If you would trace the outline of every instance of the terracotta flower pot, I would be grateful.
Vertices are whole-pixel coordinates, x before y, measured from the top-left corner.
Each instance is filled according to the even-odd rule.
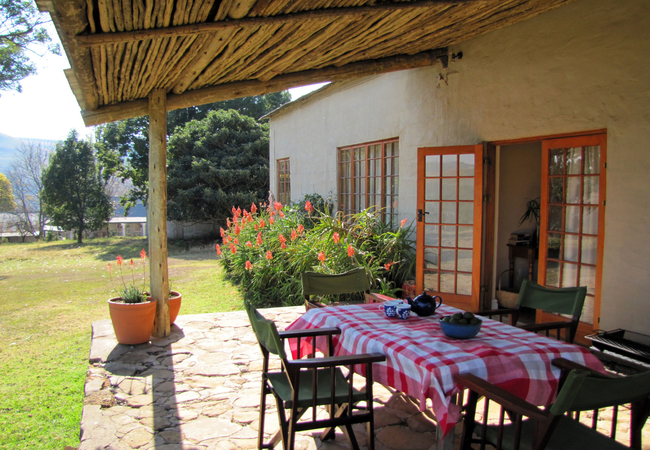
[[[181,305],[182,295],[178,292],[174,291],[170,291],[169,305],[170,319],[170,325],[174,323],[179,313]]]
[[[117,341],[121,344],[132,345],[148,342],[152,333],[156,309],[156,302],[151,300],[144,303],[128,304],[116,301],[121,299],[119,298],[112,298],[108,300],[110,314]]]

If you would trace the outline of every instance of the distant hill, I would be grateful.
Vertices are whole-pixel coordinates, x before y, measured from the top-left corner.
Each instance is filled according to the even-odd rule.
[[[22,142],[37,142],[49,146],[53,149],[58,141],[51,140],[35,139],[17,138],[4,134],[0,133],[0,172],[7,176],[16,155],[16,152]]]

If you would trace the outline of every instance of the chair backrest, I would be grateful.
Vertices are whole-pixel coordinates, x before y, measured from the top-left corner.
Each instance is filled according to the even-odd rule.
[[[271,353],[278,355],[281,359],[286,360],[286,355],[283,343],[279,335],[274,322],[265,318],[247,301],[245,301],[245,308],[251,323],[251,326],[257,338],[259,343]]]
[[[522,284],[517,302],[517,306],[523,306],[541,310],[552,313],[570,315],[579,319],[582,311],[587,290],[586,287],[552,288],[546,288],[530,280],[524,280]]]
[[[370,285],[365,268],[360,267],[341,274],[332,275],[312,272],[303,272],[301,276],[303,295],[308,298],[311,295],[334,295],[369,291]]]
[[[584,371],[573,370],[569,373],[554,403],[551,407],[550,412],[555,415],[561,415],[568,411],[577,411],[596,410],[604,407],[637,402],[643,400],[648,401],[650,394],[650,371],[625,377],[607,378]]]

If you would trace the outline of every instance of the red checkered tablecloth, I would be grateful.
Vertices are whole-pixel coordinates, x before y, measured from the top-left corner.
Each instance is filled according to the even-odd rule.
[[[537,406],[547,405],[553,401],[561,371],[550,364],[552,360],[561,357],[604,372],[603,365],[587,349],[542,336],[486,318],[478,335],[474,339],[462,340],[448,338],[442,333],[438,321],[441,316],[452,314],[459,310],[444,305],[436,310],[435,316],[425,317],[412,316],[406,320],[386,317],[377,304],[365,304],[311,309],[287,328],[304,329],[330,327],[338,327],[342,333],[334,338],[335,356],[366,353],[380,353],[386,355],[386,362],[373,364],[373,380],[419,399],[421,410],[427,409],[427,399],[431,400],[433,412],[445,434],[452,429],[459,419],[460,408],[451,402],[451,397],[461,389],[454,381],[455,374],[471,373],[501,387]],[[301,341],[301,354],[307,354],[311,349],[311,341]],[[297,354],[296,339],[289,344],[295,358]],[[316,341],[317,348],[326,349],[326,341]]]

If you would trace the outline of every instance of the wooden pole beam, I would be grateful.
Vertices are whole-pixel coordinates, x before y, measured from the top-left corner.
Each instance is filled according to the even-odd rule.
[[[338,67],[334,66],[275,76],[267,81],[255,80],[226,83],[211,87],[184,92],[183,94],[167,94],[167,110],[172,110],[195,106],[231,99],[277,92],[296,87],[328,81],[340,81],[390,72],[429,66],[441,59],[445,65],[448,51],[447,47],[414,55],[403,55],[353,63]],[[89,126],[146,115],[149,110],[150,103],[145,99],[101,107],[94,111],[82,111],[84,123]]]
[[[148,39],[166,38],[216,32],[220,30],[292,23],[313,20],[326,20],[356,17],[371,14],[387,13],[429,8],[439,6],[451,6],[486,0],[423,0],[421,1],[392,3],[369,6],[338,8],[331,8],[293,13],[274,16],[246,18],[234,20],[224,20],[213,22],[207,22],[171,27],[123,32],[76,35],[76,42],[81,46],[96,46],[137,41]]]
[[[165,337],[170,335],[169,296],[167,236],[166,222],[167,218],[167,183],[166,160],[167,127],[166,116],[167,112],[166,101],[166,92],[160,88],[151,93],[148,100],[149,110],[149,184],[148,207],[150,272],[151,295],[157,300],[156,316],[154,322],[153,337]]]

